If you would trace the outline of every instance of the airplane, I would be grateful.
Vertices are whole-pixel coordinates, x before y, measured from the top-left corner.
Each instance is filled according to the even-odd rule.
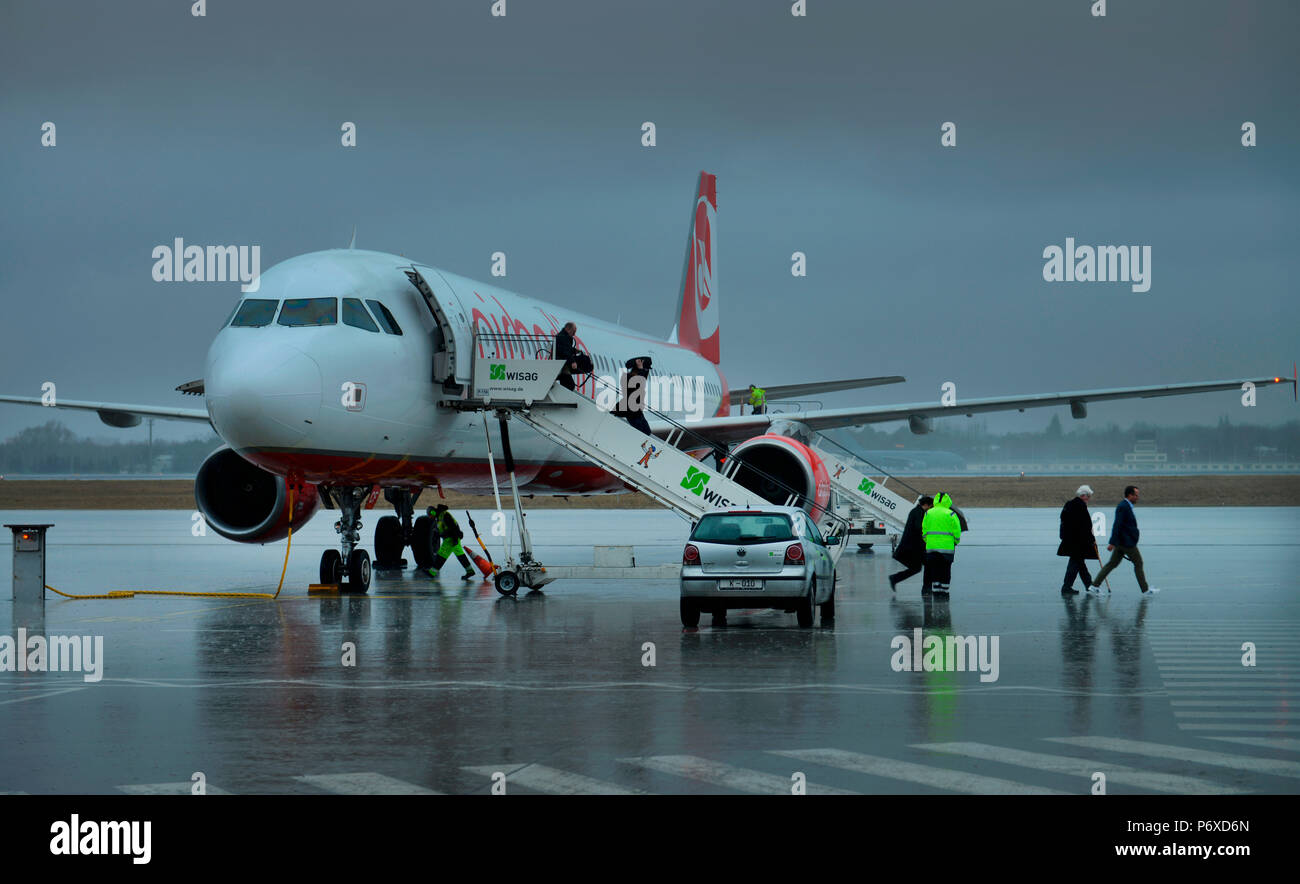
[[[379,519],[374,532],[375,567],[397,567],[407,546],[420,570],[430,565],[439,542],[430,516],[413,517],[415,502],[428,487],[481,494],[495,490],[488,462],[490,439],[485,418],[442,404],[470,389],[473,358],[486,339],[507,337],[544,358],[563,324],[577,322],[576,346],[591,356],[595,371],[577,390],[594,397],[596,375],[616,378],[628,358],[650,356],[657,373],[697,379],[706,417],[689,423],[695,437],[735,456],[742,450],[788,487],[804,490],[811,501],[815,477],[825,471],[803,442],[825,429],[905,419],[914,434],[930,433],[934,417],[1068,404],[1075,419],[1086,417],[1088,402],[1182,395],[1295,382],[1271,377],[970,399],[953,406],[935,402],[733,415],[746,391],[731,391],[720,366],[716,175],[701,172],[691,213],[683,276],[672,333],[665,340],[388,253],[351,248],[327,250],[292,257],[263,272],[257,289],[243,294],[207,350],[203,379],[176,389],[206,398],[202,409],[56,399],[55,407],[94,411],[110,426],[127,427],[153,417],[208,424],[225,442],[202,463],[195,478],[196,505],[210,527],[230,541],[261,544],[281,539],[324,506],[339,509],[340,548],[324,551],[320,570],[322,583],[348,583],[354,592],[369,588],[372,562],[360,543],[361,509],[373,507],[380,491],[395,513]],[[626,492],[623,481],[536,434],[524,432],[513,444],[518,485],[529,494],[566,496]],[[899,382],[903,377],[888,376],[767,387],[770,399]],[[685,404],[650,422],[653,433],[664,437],[684,415]],[[0,402],[41,405],[41,398],[0,395]]]

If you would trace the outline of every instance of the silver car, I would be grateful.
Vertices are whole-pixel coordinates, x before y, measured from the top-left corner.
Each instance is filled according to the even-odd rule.
[[[696,524],[684,549],[680,581],[680,609],[683,626],[698,627],[701,613],[711,612],[715,626],[725,623],[728,608],[768,607],[796,613],[799,627],[812,627],[816,605],[820,606],[823,625],[834,620],[835,567],[828,546],[842,541],[839,537],[826,541],[812,519],[800,508],[776,505],[759,508],[707,513]]]

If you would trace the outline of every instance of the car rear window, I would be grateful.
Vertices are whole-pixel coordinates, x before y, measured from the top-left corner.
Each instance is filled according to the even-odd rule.
[[[748,514],[715,513],[705,515],[697,525],[690,539],[709,543],[736,544],[790,541],[795,539],[789,517],[783,514]]]

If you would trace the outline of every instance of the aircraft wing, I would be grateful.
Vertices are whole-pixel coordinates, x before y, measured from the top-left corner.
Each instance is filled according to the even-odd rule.
[[[715,417],[685,424],[688,431],[711,442],[724,443],[736,442],[767,431],[772,425],[790,421],[802,424],[813,430],[819,430],[900,420],[923,421],[930,418],[1001,411],[1008,411],[1056,405],[1069,405],[1078,416],[1085,416],[1088,402],[1172,396],[1231,390],[1239,393],[1244,383],[1252,383],[1258,388],[1280,384],[1296,384],[1295,379],[1268,377],[1164,385],[1117,388],[960,400],[954,406],[945,406],[934,400],[921,403]],[[656,435],[664,435],[673,428],[657,426],[652,422]]]
[[[764,388],[768,400],[797,398],[802,396],[904,382],[905,378],[901,376],[882,376],[878,377],[770,386]],[[749,399],[748,387],[729,391],[729,402],[733,405],[747,403]]]
[[[56,398],[55,404],[44,407],[92,411],[96,411],[103,423],[116,427],[129,427],[138,425],[145,418],[150,418],[209,423],[209,417],[206,409],[174,408],[102,402],[67,400]],[[10,403],[43,406],[41,397],[27,397],[0,395],[0,403]]]

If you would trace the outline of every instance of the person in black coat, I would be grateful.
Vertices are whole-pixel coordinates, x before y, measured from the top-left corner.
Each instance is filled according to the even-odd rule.
[[[925,514],[933,505],[933,498],[929,496],[922,496],[908,516],[903,533],[893,554],[893,558],[905,566],[903,570],[890,575],[889,580],[891,591],[895,590],[897,583],[921,572],[923,568],[926,552],[922,532],[922,522]]]
[[[1061,591],[1063,595],[1077,594],[1078,590],[1072,588],[1077,576],[1082,576],[1086,587],[1091,584],[1091,578],[1085,560],[1099,558],[1092,529],[1092,522],[1088,509],[1088,504],[1093,490],[1085,484],[1077,489],[1076,497],[1067,502],[1061,510],[1059,535],[1060,539],[1057,555],[1069,558]]]
[[[559,360],[565,360],[565,364],[562,368],[558,379],[559,383],[567,389],[573,391],[576,386],[572,376],[578,366],[574,358],[578,353],[574,338],[577,328],[576,324],[572,322],[567,322],[555,337],[555,344],[552,358]]]

